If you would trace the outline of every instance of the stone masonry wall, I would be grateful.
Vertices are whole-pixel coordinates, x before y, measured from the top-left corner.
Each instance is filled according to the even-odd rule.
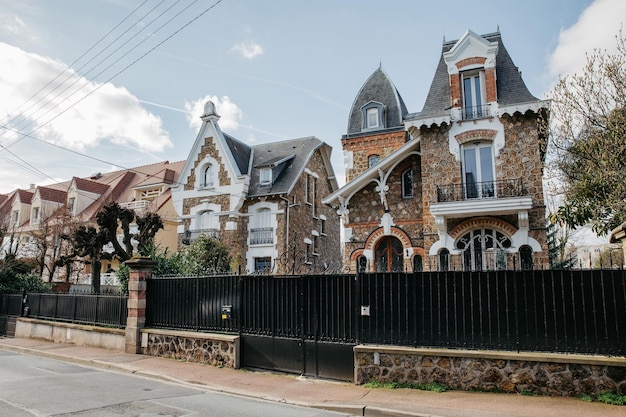
[[[233,340],[226,340],[220,335],[216,335],[216,338],[202,337],[198,334],[194,335],[150,333],[144,333],[145,338],[147,334],[147,346],[142,346],[142,353],[147,355],[164,357],[187,361],[231,368],[239,368],[238,338],[233,338]]]
[[[558,362],[558,354],[540,361],[538,354],[518,354],[520,359],[513,359],[510,352],[507,357],[500,355],[478,354],[464,356],[463,351],[456,353],[452,352],[448,355],[404,352],[375,352],[371,350],[360,351],[358,346],[355,350],[355,383],[362,384],[372,381],[423,384],[433,382],[445,385],[455,390],[476,391],[495,391],[511,393],[529,392],[542,395],[565,396],[597,395],[608,391],[626,394],[626,363],[617,366],[617,360],[612,361],[608,357],[604,364],[602,359],[595,361],[589,359],[584,363],[584,358],[579,361]],[[565,359],[570,355],[560,355]]]

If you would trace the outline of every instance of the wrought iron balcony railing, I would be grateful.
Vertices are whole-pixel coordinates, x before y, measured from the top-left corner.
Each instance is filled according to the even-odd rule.
[[[470,107],[465,107],[461,109],[462,120],[473,120],[482,118],[491,117],[491,112],[490,103],[485,105],[476,106]]]
[[[256,228],[250,229],[250,245],[269,244],[274,244],[274,228],[270,227],[266,227],[264,228]]]
[[[205,235],[212,238],[216,239],[220,239],[220,230],[211,228],[212,229],[201,229],[189,230],[185,231],[182,241],[183,244],[188,245],[196,241],[200,235]]]
[[[470,199],[503,198],[520,197],[526,195],[521,178],[519,179],[503,180],[484,182],[477,182],[462,184],[454,184],[437,186],[437,202],[447,202],[462,201]]]

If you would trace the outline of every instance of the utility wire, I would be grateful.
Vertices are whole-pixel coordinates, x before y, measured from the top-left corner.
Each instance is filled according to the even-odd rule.
[[[69,70],[98,45],[111,34],[127,20],[149,0],[145,0],[119,23],[80,56],[74,60],[71,64],[68,65],[44,86],[34,93],[27,99],[7,114],[10,115],[16,113],[21,108],[41,93],[62,75]],[[42,97],[35,103],[26,109],[26,111],[33,107],[33,105],[38,103],[50,93],[48,93]],[[6,117],[4,123],[8,123],[14,120],[16,118],[8,119]],[[105,48],[105,50],[120,37],[118,37]],[[94,56],[88,63],[95,58]],[[128,31],[125,31],[121,36]],[[101,52],[95,56],[98,56]],[[80,69],[76,71],[77,73]]]
[[[52,97],[47,99],[45,104],[31,113],[29,116],[24,116],[22,112],[22,120],[26,121],[27,117],[32,117],[39,111],[44,109],[48,104],[53,102],[54,99],[58,98],[69,89],[80,81],[86,80],[89,81],[86,77],[90,72],[94,70],[123,47],[130,43],[131,40],[138,36],[151,25],[182,0],[179,0],[146,25],[129,39],[116,49],[89,69],[84,76],[79,76],[78,72],[109,48],[113,44],[155,10],[155,9],[166,1],[162,0],[159,4],[142,16],[124,32],[111,42],[101,51],[94,57],[74,72],[70,72],[62,82],[35,103],[30,106],[27,110],[29,110],[37,104],[45,99],[61,87],[75,74],[77,75],[76,79],[69,84],[61,91]],[[127,51],[127,52],[94,76],[94,78],[100,75],[109,69],[132,51],[138,48],[142,43],[150,38],[149,36]],[[88,84],[81,86],[69,95],[63,98],[38,117],[42,117],[49,113],[82,89]],[[16,127],[21,130],[26,128],[36,122],[34,118],[30,122],[22,126],[18,122]],[[156,30],[153,34],[158,32],[164,26]],[[13,135],[4,141],[5,142],[16,135]],[[194,3],[198,1],[194,0]]]
[[[32,134],[60,116],[98,90],[107,83],[127,70],[153,51],[175,36],[183,30],[220,4],[224,0],[218,0],[186,23],[163,40],[136,59],[128,65],[91,91],[64,110],[35,129],[28,133],[13,129],[4,125],[0,125],[0,128],[18,133],[23,137],[28,137],[55,147],[115,166],[145,175],[150,175],[145,173],[122,167],[116,164],[83,154],[43,140],[31,135]],[[47,178],[54,179],[36,168],[13,153],[9,151],[8,147],[14,145],[17,141],[7,146],[0,145],[1,149],[10,153],[18,158],[27,166],[38,171]],[[168,21],[162,27],[170,22],[177,17],[198,0],[196,0]],[[183,185],[180,183],[174,183],[177,185]]]

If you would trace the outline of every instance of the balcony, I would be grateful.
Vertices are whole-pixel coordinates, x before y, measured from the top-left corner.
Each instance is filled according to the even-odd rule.
[[[188,245],[196,241],[200,235],[204,235],[211,238],[216,239],[220,239],[220,230],[211,228],[212,229],[201,229],[189,230],[185,231],[182,241],[183,245]]]
[[[264,228],[256,228],[250,229],[250,245],[274,244],[274,228],[270,227],[266,227]]]
[[[143,213],[151,202],[152,201],[144,200],[140,200],[138,201],[134,201],[119,203],[119,207],[129,209],[134,211],[137,213]]]
[[[461,109],[461,119],[464,121],[469,120],[473,120],[490,117],[492,117],[490,103],[485,105],[476,106],[470,107],[465,107]]]
[[[454,184],[441,186],[437,186],[437,202],[455,202],[476,199],[505,198],[522,197],[526,195],[526,191],[523,186],[522,179],[503,180],[484,182],[478,182],[463,184]]]

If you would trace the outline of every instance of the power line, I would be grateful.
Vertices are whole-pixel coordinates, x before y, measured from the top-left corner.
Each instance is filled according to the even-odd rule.
[[[162,0],[158,5],[154,7],[142,16],[125,31],[110,43],[94,57],[84,64],[75,72],[71,72],[63,81],[35,103],[34,103],[26,110],[29,110],[37,104],[45,99],[47,99],[45,104],[32,112],[27,116],[22,112],[22,120],[26,121],[28,117],[34,116],[38,111],[42,110],[69,89],[80,81],[84,80],[88,74],[102,64],[115,53],[119,51],[133,39],[141,33],[173,7],[182,0],[179,0],[146,25],[129,39],[116,49],[89,69],[84,76],[79,76],[62,90],[49,99],[49,96],[64,85],[72,76],[82,69],[105,51],[125,34],[129,31],[155,10],[160,5],[166,1]],[[141,41],[112,63],[107,65],[104,69],[94,76],[94,78],[105,72],[149,38],[148,36]],[[49,113],[71,97],[85,87],[84,84],[67,96],[63,98],[38,117],[42,117]],[[20,126],[21,122],[17,123],[16,128],[22,130],[35,123],[34,117],[30,122],[25,125]],[[14,135],[4,141],[5,142],[15,135]],[[158,32],[162,27],[153,33]],[[53,118],[44,124],[50,122]],[[194,0],[194,3],[198,1]],[[15,142],[19,142],[20,139]]]
[[[42,92],[62,75],[69,70],[99,44],[111,34],[135,13],[140,8],[149,0],[145,0],[119,23],[87,50],[53,78],[50,81],[18,106],[8,113],[8,116],[16,112]],[[8,120],[5,117],[5,123],[12,121],[15,118]],[[45,96],[38,100],[35,104],[39,103]],[[29,110],[34,105],[32,105],[25,110]],[[113,42],[119,38],[118,36]],[[121,36],[127,32],[124,32]]]
[[[133,171],[132,169],[125,168],[113,163],[89,156],[37,138],[32,134],[60,116],[98,90],[107,83],[127,70],[156,49],[175,36],[183,30],[220,4],[224,0],[218,0],[205,9],[178,29],[164,39],[132,62],[78,100],[72,104],[67,108],[38,127],[27,133],[0,124],[0,128],[22,135],[22,138],[27,137],[35,139],[43,143],[102,162],[128,170]],[[44,173],[13,153],[7,148],[18,142],[19,140],[5,146],[0,145],[2,150],[9,152],[21,161],[32,170],[38,171],[41,175],[54,180],[55,179]],[[158,29],[158,31],[198,1],[196,0],[193,2],[170,19]],[[139,171],[134,171],[146,175],[150,175]],[[181,185],[179,182],[177,185]]]

